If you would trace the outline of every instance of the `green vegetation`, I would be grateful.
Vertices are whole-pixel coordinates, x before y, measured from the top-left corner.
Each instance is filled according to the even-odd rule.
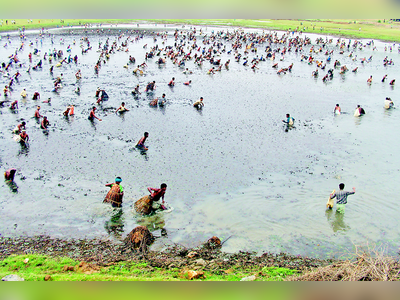
[[[114,24],[131,23],[135,20],[121,19],[67,19],[32,19],[32,21],[27,19],[7,19],[9,24],[6,24],[6,19],[2,19],[3,23],[0,27],[0,31],[14,31],[24,27],[27,29],[55,28],[67,27],[72,26],[82,26],[86,24]],[[11,20],[15,21],[15,24],[12,24]]]
[[[317,33],[352,38],[379,39],[385,41],[400,42],[400,23],[387,20],[367,19],[360,20],[340,19],[293,19],[289,20],[277,19],[265,19],[261,20],[247,19],[154,19],[148,20],[126,19],[66,19],[62,20],[58,19],[33,19],[31,22],[25,19],[15,19],[16,24],[11,24],[11,19],[8,20],[8,25],[5,24],[5,19],[3,19],[3,24],[0,28],[0,31],[10,31],[17,30],[25,26],[26,29],[39,28],[46,28],[68,26],[74,26],[88,24],[114,24],[152,22],[174,24],[204,25],[215,26],[230,26],[246,28],[263,28],[267,30],[296,30],[308,33]]]
[[[308,33],[316,33],[353,38],[379,39],[385,41],[400,42],[400,23],[393,22],[386,20],[383,23],[378,20],[360,20],[338,19],[333,20],[323,19],[307,19],[285,20],[270,19],[260,20],[232,19],[217,19],[211,20],[189,19],[177,20],[150,20],[148,21],[163,23],[177,23],[195,25],[203,25],[230,26],[246,28],[264,28],[267,30],[296,30]]]
[[[15,274],[23,278],[27,281],[43,281],[46,275],[51,276],[51,281],[183,281],[188,280],[187,273],[188,267],[176,268],[160,268],[152,267],[146,262],[139,262],[127,261],[121,262],[107,266],[99,266],[88,264],[84,264],[70,258],[62,257],[52,257],[41,255],[32,254],[30,255],[13,255],[6,258],[0,262],[0,278],[11,274]],[[204,271],[204,278],[194,280],[215,281],[238,281],[247,276],[256,275],[257,281],[282,281],[285,277],[294,275],[299,273],[298,271],[284,268],[272,267],[253,267],[247,268],[236,267],[226,270]],[[71,268],[65,271],[66,266]]]

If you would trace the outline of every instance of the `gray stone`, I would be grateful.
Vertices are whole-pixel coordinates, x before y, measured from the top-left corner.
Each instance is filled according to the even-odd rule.
[[[13,274],[10,275],[8,275],[2,278],[2,281],[23,281],[25,280],[17,275]]]
[[[206,266],[207,262],[203,259],[199,258],[201,259],[197,259],[195,262],[196,266]]]
[[[255,275],[250,275],[252,276],[245,277],[240,280],[241,281],[253,281],[257,278],[256,277]]]

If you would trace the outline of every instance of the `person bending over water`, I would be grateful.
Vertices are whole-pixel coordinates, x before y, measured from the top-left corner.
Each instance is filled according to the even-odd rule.
[[[17,170],[13,168],[9,168],[11,169],[6,170],[4,174],[5,180],[5,181],[9,181],[13,182],[14,180],[15,174]]]
[[[135,211],[143,215],[148,215],[155,211],[154,210],[152,206],[154,202],[158,201],[162,198],[162,202],[161,207],[163,210],[166,209],[164,205],[164,196],[167,188],[167,184],[163,183],[162,183],[159,189],[148,187],[148,191],[150,192],[150,195],[145,196],[140,199],[136,201],[134,205]]]
[[[46,116],[44,116],[42,121],[41,124],[41,129],[47,129],[49,125],[50,125],[48,120]]]
[[[93,106],[91,111],[90,112],[88,119],[91,121],[95,121],[93,120],[96,119],[100,121],[101,121],[103,120],[99,118],[95,115],[96,107]]]
[[[26,123],[24,120],[22,123],[18,124],[14,130],[13,129],[13,133],[18,134],[19,134],[23,131],[21,130],[26,130]]]
[[[198,109],[201,109],[203,106],[204,108],[203,97],[199,97],[201,98],[193,104],[193,108],[194,107]]]
[[[386,97],[385,101],[384,102],[384,107],[385,109],[389,109],[395,106],[394,105],[394,104],[392,100],[390,99],[392,98]]]
[[[354,113],[354,116],[357,117],[358,117],[365,114],[365,110],[364,109],[359,106],[361,105],[357,105],[357,107]]]
[[[18,109],[18,100],[16,100],[12,102],[10,106],[10,109],[13,110]]]
[[[154,91],[155,87],[155,81],[148,83],[148,85],[147,85],[145,90],[146,92],[153,91]]]
[[[148,138],[149,134],[148,132],[145,132],[143,137],[137,142],[136,147],[142,150],[148,150],[148,149],[145,145],[146,139]]]
[[[168,84],[168,86],[173,87],[175,84],[174,80],[175,80],[174,76]]]
[[[122,181],[121,177],[116,177],[115,182],[116,183],[111,183],[104,185],[111,188],[103,201],[103,203],[111,203],[112,208],[113,207],[120,207],[122,206],[122,202],[124,191],[123,193],[123,188],[120,183],[122,182]]]

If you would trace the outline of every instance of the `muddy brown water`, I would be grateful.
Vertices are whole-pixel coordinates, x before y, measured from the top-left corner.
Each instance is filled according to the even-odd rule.
[[[399,78],[397,45],[392,52],[383,50],[386,44],[375,40],[376,52],[369,47],[354,51],[358,61],[352,61],[348,54],[340,55],[334,41],[328,48],[336,50],[327,68],[333,68],[333,61],[337,59],[351,70],[357,66],[359,72],[342,75],[335,69],[333,80],[323,84],[324,70],[316,80],[310,75],[317,67],[300,61],[301,54],[290,52],[281,62],[278,55],[276,61],[282,68],[294,63],[292,72],[278,76],[270,60],[261,62],[255,72],[235,61],[232,54],[222,53],[221,62],[231,59],[230,68],[214,75],[207,75],[210,64],[206,61],[201,69],[191,61],[185,65],[194,73],[188,76],[169,60],[160,68],[152,58],[148,60],[145,75],[137,77],[132,74],[133,66],[123,68],[131,54],[141,64],[149,47],[162,44],[146,34],[137,42],[128,43],[129,52],[115,52],[96,76],[93,67],[98,58],[98,43],[109,38],[112,43],[120,33],[125,34],[118,44],[128,36],[126,29],[114,28],[97,35],[95,27],[88,35],[93,48],[87,54],[81,55],[80,38],[85,34],[77,29],[70,35],[67,29],[50,31],[54,42],[46,35],[41,42],[36,33],[28,34],[24,49],[18,55],[23,65],[19,82],[14,84],[11,100],[19,99],[19,111],[13,114],[7,107],[0,108],[0,164],[3,170],[13,167],[17,168],[16,183],[19,189],[16,194],[4,181],[0,185],[0,232],[2,236],[31,236],[43,234],[65,238],[96,237],[118,239],[127,235],[137,224],[146,225],[153,230],[166,228],[170,241],[192,247],[215,235],[223,240],[229,238],[222,251],[233,252],[241,250],[256,251],[286,252],[324,258],[337,256],[352,250],[354,245],[370,243],[386,246],[391,254],[398,252],[399,238],[398,174],[400,162],[398,152],[398,109],[387,111],[383,108],[384,97],[391,97],[395,104],[399,101],[397,87],[381,82],[383,75],[388,74],[388,79]],[[133,202],[147,194],[147,186],[157,187],[163,182],[168,183],[165,200],[175,208],[172,212],[144,218],[133,213]],[[55,67],[53,77],[49,72],[50,62],[44,61],[42,70],[25,72],[29,65],[28,54],[38,47],[42,54],[54,48],[66,52],[68,44],[72,47],[71,56],[78,55],[78,62]],[[344,216],[324,209],[329,193],[344,181],[348,190],[356,186],[356,194],[349,197]],[[101,202],[109,189],[103,185],[114,181],[115,176],[121,176],[125,194],[123,210],[114,210]],[[104,121],[91,123],[87,119],[97,87],[105,88],[110,98],[98,110],[97,115]],[[30,139],[29,147],[24,149],[12,139],[11,131],[24,118]],[[0,56],[4,63],[20,44],[18,36],[10,36],[11,45],[3,33],[1,41]],[[41,113],[47,116],[51,124],[48,134],[44,134],[33,117],[36,105],[42,105]],[[147,155],[143,155],[133,147],[145,130],[149,132]],[[168,103],[164,108],[148,107],[149,100],[165,93]],[[287,112],[295,118],[295,129],[285,132],[282,121]],[[52,93],[52,80],[63,72],[63,87],[59,93]],[[75,104],[75,115],[66,120],[61,114],[70,103]],[[112,113],[123,100],[130,111],[121,116]],[[157,88],[151,96],[143,92],[146,83],[155,80]],[[362,118],[354,118],[353,113],[357,104],[361,104],[367,112]],[[199,112],[191,106],[200,96],[204,97],[205,108]],[[169,33],[166,45],[174,45],[173,28],[164,27]],[[139,83],[143,93],[135,99],[130,92]],[[332,112],[337,102],[346,113],[336,117]],[[394,60],[395,65],[384,67],[382,61],[385,56]],[[41,94],[41,101],[30,100],[35,89]],[[80,68],[84,77],[77,83],[74,74]],[[28,98],[24,101],[19,95],[23,88],[27,88]],[[374,57],[370,63],[361,64],[360,57]],[[176,77],[176,86],[172,89],[167,86],[172,77]],[[265,45],[258,48],[258,56],[264,54]],[[373,83],[367,86],[366,79],[373,74]],[[74,93],[75,86],[82,88],[79,96]],[[325,60],[326,56],[321,53],[315,59]],[[191,86],[182,85],[186,80],[192,80]],[[34,55],[32,66],[41,58]],[[209,35],[213,28],[202,28]],[[48,96],[52,104],[42,103]],[[9,82],[1,77],[2,87]],[[14,74],[18,68],[13,67],[10,73]],[[162,242],[153,246],[162,248]]]

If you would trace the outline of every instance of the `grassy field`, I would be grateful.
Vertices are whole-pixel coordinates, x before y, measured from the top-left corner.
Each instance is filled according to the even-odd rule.
[[[197,20],[189,19],[187,20],[151,20],[151,21],[163,23],[178,23],[198,25],[223,25],[246,28],[264,28],[267,30],[301,30],[304,32],[325,34],[344,37],[374,39],[379,39],[385,41],[400,42],[400,22],[391,22],[387,20],[351,20],[347,19],[339,20],[312,19],[284,20],[274,20],[270,19],[262,20],[242,20],[238,19],[206,20]]]
[[[70,258],[62,257],[55,258],[42,255],[30,254],[32,255],[16,255],[10,256],[0,262],[0,278],[11,274],[15,274],[23,278],[27,281],[44,281],[45,276],[49,275],[51,281],[188,281],[187,268],[168,268],[170,269],[152,267],[146,262],[136,263],[128,261],[118,263],[107,266],[99,266],[87,264],[80,266],[80,262]],[[284,268],[272,267],[254,268],[233,268],[226,270],[220,270],[215,272],[209,271],[204,272],[205,278],[197,279],[204,281],[238,281],[246,276],[257,275],[257,281],[281,281],[286,277],[298,273],[298,271]],[[66,267],[71,267],[67,270],[66,271]]]
[[[289,20],[277,19],[253,20],[245,19],[154,19],[150,20],[120,19],[66,19],[62,20],[58,19],[32,19],[32,23],[26,19],[16,19],[14,24],[12,24],[10,19],[7,26],[4,18],[0,31],[13,31],[24,26],[26,29],[35,28],[48,28],[66,26],[74,26],[86,24],[114,24],[150,22],[177,24],[228,26],[252,28],[264,28],[267,30],[302,30],[303,32],[327,34],[337,36],[352,38],[378,39],[390,42],[400,42],[400,22],[392,22],[388,20],[369,19],[365,20],[356,19],[352,20],[348,19],[293,19]]]

